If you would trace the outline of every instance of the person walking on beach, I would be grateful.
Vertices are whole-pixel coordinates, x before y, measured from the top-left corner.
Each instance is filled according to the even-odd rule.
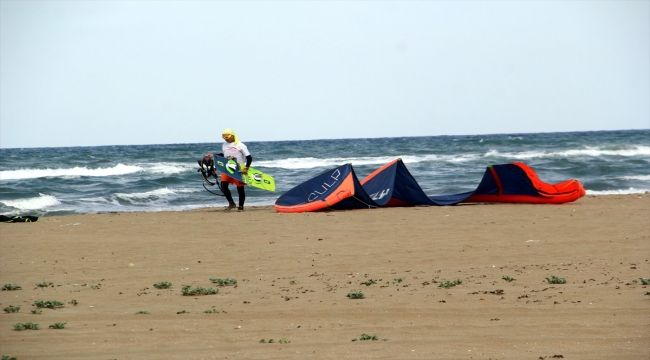
[[[239,164],[245,164],[245,167],[241,169],[241,173],[246,174],[252,162],[252,158],[245,144],[239,141],[235,133],[230,127],[222,131],[222,137],[225,141],[222,146],[222,153],[216,154],[233,160],[234,160]],[[236,185],[239,198],[239,202],[238,211],[244,211],[245,193],[245,184],[223,173],[221,175],[221,189],[229,204],[224,211],[229,211],[237,207],[234,201],[229,188],[230,183]],[[212,154],[207,154],[208,159],[212,157]]]

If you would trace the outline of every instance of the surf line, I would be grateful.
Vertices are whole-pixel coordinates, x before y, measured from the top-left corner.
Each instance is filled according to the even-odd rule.
[[[315,200],[320,196],[326,193],[331,187],[337,183],[341,174],[339,169],[337,169],[329,176],[335,181],[330,184],[329,185],[326,181],[321,185],[323,189],[323,192],[319,192],[318,190],[314,190],[309,194],[308,199],[310,202]]]

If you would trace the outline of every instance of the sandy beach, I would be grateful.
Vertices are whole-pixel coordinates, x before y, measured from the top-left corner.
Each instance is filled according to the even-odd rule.
[[[476,204],[447,207],[419,207],[293,214],[279,214],[271,207],[252,207],[240,213],[211,208],[183,212],[117,213],[42,218],[36,223],[0,224],[0,283],[20,285],[22,290],[0,292],[2,308],[21,306],[20,312],[0,314],[0,355],[22,359],[204,359],[367,358],[400,359],[650,359],[650,297],[640,278],[650,279],[650,194],[639,195],[589,196],[565,205]],[[182,286],[219,289],[216,295],[182,296]],[[62,302],[64,307],[32,315],[37,300]],[[14,331],[14,323],[38,322],[40,330]],[[209,279],[237,279],[236,285],[218,286]],[[546,279],[555,276],[566,280],[566,284],[551,284]],[[171,282],[171,289],[156,289],[153,283]],[[363,293],[363,299],[350,299],[349,293]],[[58,322],[66,322],[64,329],[48,328]],[[378,340],[360,340],[364,333]]]

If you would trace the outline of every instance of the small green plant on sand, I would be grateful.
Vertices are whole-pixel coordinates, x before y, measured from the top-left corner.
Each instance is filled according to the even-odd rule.
[[[52,286],[53,286],[53,283],[49,282],[50,283],[47,283],[44,281],[35,285],[38,287],[42,287],[41,288]]]
[[[21,290],[22,288],[21,286],[14,284],[6,284],[2,287],[2,291],[10,291]]]
[[[1,360],[19,360],[15,357],[11,356],[3,355]]]
[[[73,299],[69,302],[68,303],[74,306],[77,306],[78,305],[78,301],[75,299]]]
[[[221,278],[209,278],[210,281],[215,284],[219,286],[228,286],[235,285],[237,284],[237,280],[233,278],[219,279]]]
[[[21,307],[19,306],[13,306],[11,305],[3,309],[6,313],[15,313],[20,311]]]
[[[508,282],[511,282],[516,280],[516,279],[509,276],[503,276],[502,279]]]
[[[151,313],[147,311],[141,310],[139,311],[138,311],[134,314],[139,315],[150,315]]]
[[[18,331],[27,330],[39,330],[39,325],[35,323],[29,322],[25,323],[17,323],[13,325],[14,329],[14,330]]]
[[[37,307],[38,308],[46,308],[55,309],[64,307],[64,303],[54,300],[45,301],[41,300],[36,300],[33,305]]]
[[[374,280],[370,279],[369,280],[361,283],[362,284],[368,286],[378,283]]]
[[[96,290],[102,289],[101,288],[101,284],[96,284],[98,285],[91,285],[91,289]]]
[[[208,295],[213,295],[218,293],[218,290],[217,290],[210,288],[204,288],[199,286],[195,287],[197,288],[191,289],[191,285],[184,285],[181,291],[183,296],[187,296]]]
[[[283,344],[287,344],[291,342],[292,341],[290,341],[283,337],[284,338],[279,339],[278,342],[278,343]],[[258,342],[263,343],[267,343],[267,341],[264,339],[262,339]],[[272,338],[268,340],[268,344],[269,343],[274,343],[274,339],[273,340]]]
[[[346,296],[351,299],[362,299],[366,296],[363,293],[359,292],[351,292],[346,295]]]
[[[64,329],[66,324],[68,324],[65,322],[56,322],[55,324],[49,325],[49,328],[54,329]]]
[[[189,311],[183,310],[176,313],[177,314],[183,314],[190,313]]]
[[[370,340],[374,341],[379,340],[378,336],[376,335],[371,336],[365,333],[361,335],[359,339],[352,339],[352,341],[356,341],[358,340],[363,341]]]
[[[393,283],[401,283],[403,280],[403,278],[394,278]]]
[[[442,281],[438,286],[438,287],[447,289],[453,287],[462,283],[462,281],[461,279],[457,279],[451,282],[447,280]]]
[[[645,292],[644,296],[645,295],[646,296],[650,296],[650,292]]]
[[[171,287],[172,285],[172,283],[166,281],[162,281],[154,284],[152,285],[157,289],[167,289]]]
[[[549,276],[551,277],[546,277],[546,281],[550,284],[565,284],[566,282],[567,281],[563,278],[557,277],[553,275]]]
[[[642,285],[650,285],[650,278],[639,278],[639,281],[640,279]]]
[[[42,309],[32,309],[31,312],[33,314],[39,315],[42,314]]]
[[[219,311],[215,309],[211,309],[203,311],[203,313],[219,313]]]
[[[295,285],[299,283],[299,281],[294,279],[295,280],[291,280],[290,282],[290,285]]]

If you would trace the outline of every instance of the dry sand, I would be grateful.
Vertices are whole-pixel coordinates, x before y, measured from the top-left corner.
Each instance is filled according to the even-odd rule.
[[[574,203],[561,205],[484,204],[449,207],[419,207],[279,215],[272,207],[250,208],[242,213],[225,213],[212,208],[183,212],[101,214],[42,218],[38,223],[0,224],[0,282],[19,285],[23,290],[1,292],[1,306],[21,306],[19,313],[0,313],[0,353],[21,359],[204,359],[317,358],[456,359],[650,359],[650,297],[638,278],[650,278],[650,194],[640,195],[586,197]],[[218,288],[218,295],[181,296],[181,287],[187,285]],[[64,302],[65,307],[32,315],[35,300]],[[238,286],[216,287],[209,278],[236,278]],[[40,330],[14,331],[13,323],[38,322]],[[553,275],[566,279],[566,284],[550,284],[544,279]],[[171,281],[172,289],[157,290],[153,283]],[[351,292],[362,292],[366,298],[355,301],[345,296]],[[463,282],[449,289],[439,287],[443,280]],[[376,335],[380,340],[356,341],[363,334]],[[54,322],[67,322],[63,330],[48,329]],[[40,282],[53,283],[52,287],[38,288]],[[151,315],[135,315],[139,311],[148,311]],[[503,276],[517,279],[508,283]],[[361,282],[376,281],[368,287]]]

